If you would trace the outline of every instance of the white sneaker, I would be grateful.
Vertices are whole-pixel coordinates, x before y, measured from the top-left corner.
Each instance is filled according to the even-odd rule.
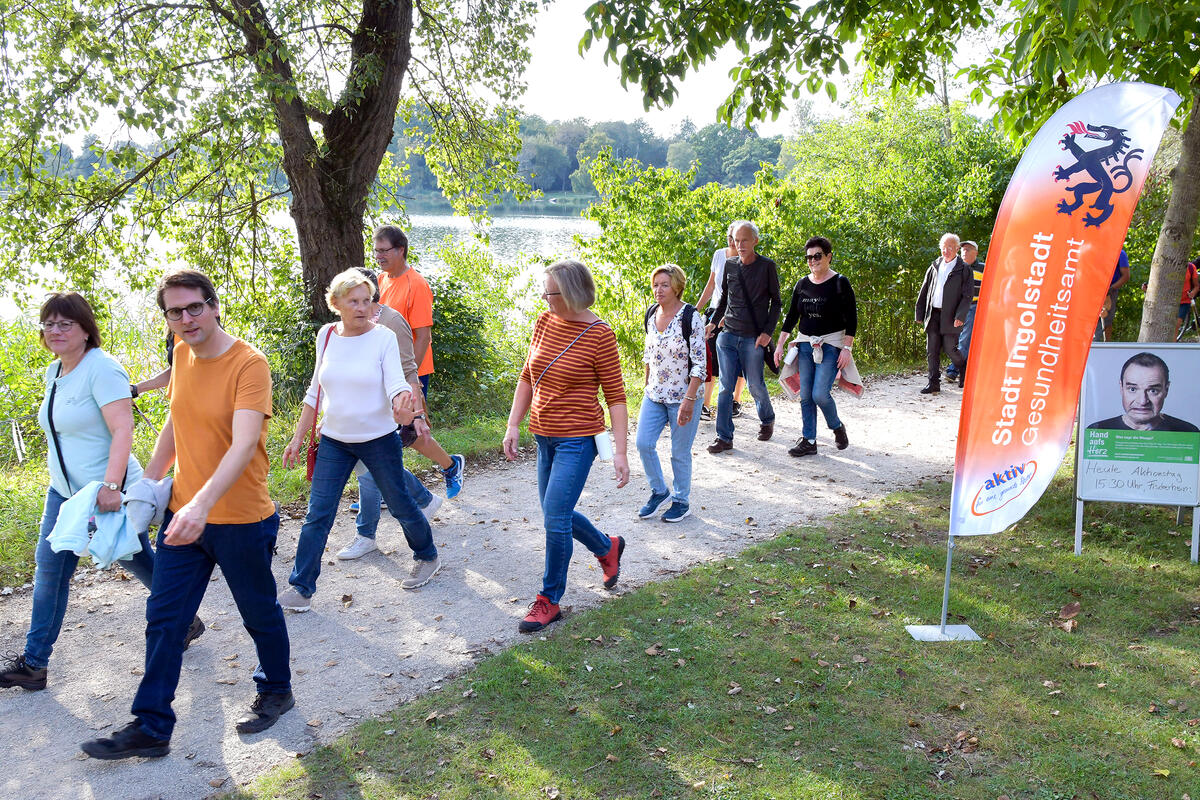
[[[355,539],[348,545],[337,553],[338,560],[355,560],[377,549],[377,544],[374,538],[370,538],[359,535],[356,535]]]
[[[421,509],[422,513],[430,524],[433,524],[435,515],[444,501],[442,497],[434,494],[430,502],[425,507]]]
[[[278,602],[283,609],[295,612],[301,613],[309,611],[311,606],[311,600],[300,594],[294,587],[290,587],[279,595]]]

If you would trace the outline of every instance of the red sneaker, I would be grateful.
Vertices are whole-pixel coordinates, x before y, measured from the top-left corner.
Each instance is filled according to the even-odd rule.
[[[617,583],[620,572],[620,559],[626,546],[623,537],[612,537],[612,545],[608,553],[604,556],[597,558],[603,570],[604,580],[603,586],[607,589],[612,589]]]
[[[551,602],[544,595],[538,594],[528,613],[518,626],[519,631],[523,633],[530,633],[538,631],[561,618],[561,613],[559,605]]]

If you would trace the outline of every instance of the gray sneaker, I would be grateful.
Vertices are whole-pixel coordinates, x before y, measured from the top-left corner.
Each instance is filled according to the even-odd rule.
[[[294,587],[290,587],[279,595],[278,600],[281,607],[285,610],[301,613],[309,611],[311,606],[311,599],[302,595]]]
[[[429,561],[417,560],[415,561],[409,578],[402,581],[401,585],[403,589],[409,590],[418,588],[426,584],[436,575],[440,568],[440,563],[438,558]]]
[[[377,544],[374,538],[356,535],[355,539],[348,545],[337,553],[338,560],[354,560],[360,558],[377,549]]]

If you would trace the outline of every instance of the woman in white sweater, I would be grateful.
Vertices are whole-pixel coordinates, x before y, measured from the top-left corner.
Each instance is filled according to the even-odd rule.
[[[307,513],[300,536],[289,588],[278,597],[282,608],[299,612],[309,610],[327,541],[344,487],[357,461],[361,460],[375,477],[390,513],[399,521],[415,558],[411,576],[400,584],[410,590],[426,584],[437,572],[440,565],[428,522],[404,487],[402,447],[395,423],[408,424],[422,415],[414,414],[411,387],[406,383],[395,335],[371,322],[372,286],[360,271],[351,268],[335,276],[326,293],[328,305],[342,320],[322,327],[317,336],[316,365],[294,436],[283,453],[284,466],[298,463],[319,409],[324,413]]]

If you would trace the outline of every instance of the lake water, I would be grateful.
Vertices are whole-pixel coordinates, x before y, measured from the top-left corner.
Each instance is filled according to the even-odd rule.
[[[499,262],[519,265],[526,260],[521,256],[562,257],[579,255],[573,239],[576,235],[588,238],[599,235],[599,225],[579,217],[533,216],[511,216],[494,218],[483,228],[475,228],[468,218],[444,215],[412,215],[406,232],[410,240],[410,252],[418,257],[423,271],[429,269],[436,270],[439,264],[434,250],[448,240],[457,243],[479,242],[475,233],[487,234],[488,242],[480,245],[486,247]]]

